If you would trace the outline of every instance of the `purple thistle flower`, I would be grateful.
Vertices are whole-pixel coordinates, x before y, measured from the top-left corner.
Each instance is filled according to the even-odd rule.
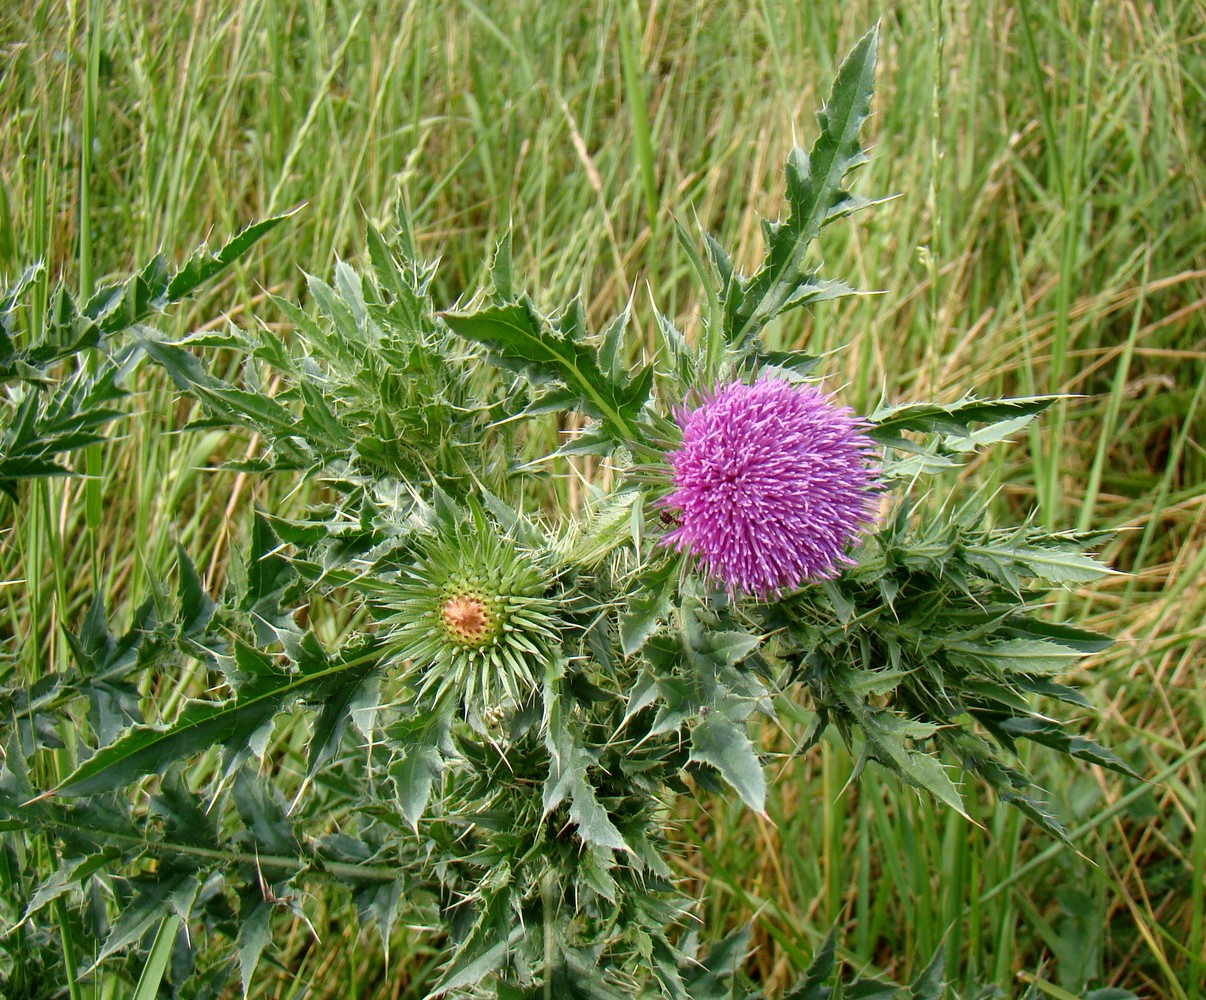
[[[742,591],[764,598],[798,587],[804,580],[835,577],[841,565],[853,563],[844,550],[874,518],[876,473],[871,456],[874,446],[850,408],[837,406],[818,387],[770,379],[747,385],[738,382],[716,390],[695,409],[680,408],[675,414],[684,434],[681,447],[670,455],[675,490],[659,503],[679,511],[677,527],[662,537],[661,543],[692,552],[710,576],[723,583],[730,596]]]

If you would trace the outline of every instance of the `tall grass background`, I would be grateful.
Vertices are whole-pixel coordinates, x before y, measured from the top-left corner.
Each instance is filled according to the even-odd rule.
[[[1206,996],[1206,625],[1206,5],[1200,0],[1005,0],[794,3],[766,0],[352,2],[13,0],[0,13],[0,273],[9,280],[35,258],[85,291],[162,249],[178,257],[206,237],[221,238],[265,214],[304,204],[301,212],[192,307],[163,319],[170,334],[220,322],[279,324],[265,293],[304,296],[304,277],[361,254],[364,220],[386,220],[402,198],[427,256],[440,258],[436,298],[451,303],[482,283],[486,255],[510,226],[517,277],[547,307],[581,294],[596,325],[632,302],[645,352],[653,341],[653,303],[692,331],[700,302],[674,223],[705,226],[748,265],[783,193],[781,166],[793,140],[807,145],[838,55],[879,19],[882,63],[861,193],[900,197],[828,230],[821,247],[827,271],[876,294],[826,305],[770,329],[773,345],[829,353],[830,385],[855,407],[930,396],[1069,393],[1030,433],[993,450],[951,487],[994,490],[994,517],[1117,532],[1102,551],[1121,574],[1054,602],[1052,611],[1118,638],[1074,677],[1101,712],[1084,723],[1151,780],[1142,783],[1028,754],[1076,848],[1058,845],[968,788],[975,825],[873,772],[846,789],[851,761],[838,746],[779,763],[765,821],[717,797],[683,805],[678,866],[701,894],[706,935],[754,919],[757,950],[747,966],[772,996],[792,980],[835,920],[852,961],[906,976],[944,943],[954,984],[995,983],[1009,996],[1030,982],[1057,999],[1105,985],[1185,1000]],[[0,636],[15,640],[16,668],[30,681],[67,663],[62,630],[77,624],[97,589],[120,614],[169,570],[180,542],[218,588],[255,503],[285,510],[305,499],[297,484],[213,471],[250,446],[216,432],[181,432],[189,410],[150,374],[109,442],[88,455],[89,478],[35,484],[0,520]],[[254,996],[420,997],[434,981],[438,940],[399,929],[386,964],[379,941],[355,931],[346,899],[316,895],[305,902],[322,944],[300,923],[277,925],[279,968],[261,970]],[[304,745],[305,726],[286,721],[272,749],[286,761]],[[195,694],[196,678],[182,675],[146,692],[163,700]],[[80,997],[119,996],[105,970],[79,984]]]

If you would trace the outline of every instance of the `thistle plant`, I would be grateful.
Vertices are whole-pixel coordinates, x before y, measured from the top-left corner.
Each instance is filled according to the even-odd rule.
[[[7,492],[20,498],[19,477],[75,470],[57,460],[119,414],[95,403],[139,367],[162,370],[198,408],[198,424],[254,434],[260,449],[242,471],[309,482],[315,500],[302,511],[257,511],[246,552],[221,594],[208,593],[183,550],[173,586],[156,586],[126,631],[113,634],[100,593],[71,641],[77,670],[4,692],[0,830],[54,860],[44,880],[26,887],[14,941],[44,933],[47,907],[84,907],[103,886],[116,902],[97,961],[177,947],[171,988],[188,997],[235,977],[249,990],[280,910],[303,917],[315,885],[347,892],[366,924],[424,926],[444,957],[431,997],[760,997],[741,972],[749,931],[716,940],[675,875],[673,807],[700,787],[734,793],[756,814],[765,811],[766,779],[758,719],[794,726],[801,755],[831,731],[863,767],[872,762],[962,813],[961,781],[975,779],[1057,838],[1064,834],[1016,754],[1024,740],[1126,773],[1123,761],[1050,715],[1052,705],[1088,706],[1059,676],[1107,640],[1044,616],[1044,592],[1108,572],[1085,550],[1098,536],[990,524],[981,495],[945,496],[932,479],[1037,417],[1052,397],[898,403],[856,416],[803,352],[767,350],[760,334],[779,316],[853,291],[815,268],[807,251],[826,225],[872,203],[845,186],[866,155],[858,139],[871,102],[877,34],[863,37],[839,69],[813,148],[788,157],[786,217],[764,226],[765,260],[747,277],[710,236],[692,256],[707,306],[697,331],[658,315],[659,350],[636,361],[628,315],[592,335],[578,303],[550,314],[513,286],[509,239],[495,249],[489,290],[454,305],[432,301],[432,275],[401,212],[391,233],[367,230],[368,266],[336,265],[333,284],[309,278],[311,309],[274,299],[293,327],[288,345],[266,326],[201,333],[172,343],[147,326],[140,302],[163,306],[282,220],[271,220],[169,279],[162,263],[78,315],[86,334],[68,346],[100,360],[84,390],[75,374],[50,391],[78,401],[74,438],[28,373],[34,361],[66,357],[45,346],[5,362],[10,392],[0,464]],[[193,699],[162,714],[135,686],[188,664],[200,668]],[[548,487],[547,469],[584,454],[606,469],[575,506]],[[269,747],[294,708],[310,720],[299,774]],[[836,964],[831,940],[791,997],[823,997]],[[548,454],[548,415],[571,410],[583,417],[584,430]],[[909,996],[942,996],[941,961],[921,973]],[[5,350],[13,342],[20,285],[4,298]],[[206,966],[193,941],[229,941]],[[238,375],[211,359],[218,349],[242,360]]]

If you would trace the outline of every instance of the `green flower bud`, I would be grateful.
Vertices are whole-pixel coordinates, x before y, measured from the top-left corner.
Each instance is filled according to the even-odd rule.
[[[560,623],[550,591],[554,582],[545,553],[526,548],[475,510],[475,516],[444,524],[421,542],[414,564],[402,573],[387,604],[396,659],[407,662],[406,671],[422,694],[452,695],[462,702],[466,717],[482,719],[499,709],[519,704],[539,688],[549,659],[558,655]]]

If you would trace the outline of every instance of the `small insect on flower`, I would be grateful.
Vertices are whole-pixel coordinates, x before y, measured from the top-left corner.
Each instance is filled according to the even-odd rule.
[[[838,406],[817,387],[768,378],[751,384],[733,383],[706,395],[696,409],[682,408],[675,414],[684,436],[681,446],[667,456],[672,466],[674,490],[659,503],[678,512],[678,526],[665,534],[660,542],[693,554],[708,575],[723,585],[731,597],[741,592],[767,599],[800,586],[805,580],[830,578],[852,561],[845,550],[873,520],[876,503],[874,446],[850,408]]]

